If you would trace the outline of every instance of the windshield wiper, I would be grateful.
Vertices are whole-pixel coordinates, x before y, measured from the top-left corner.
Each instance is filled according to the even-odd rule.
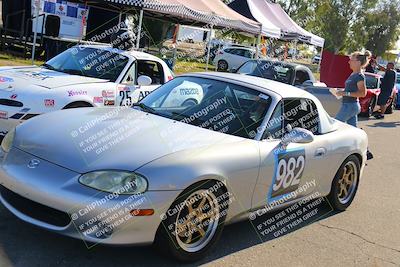
[[[42,67],[47,69],[57,71],[57,69],[50,65],[46,63],[42,65]]]
[[[156,110],[148,106],[143,103],[135,103],[131,106],[134,107],[138,107],[142,109],[144,111],[149,112],[155,114],[157,114]]]

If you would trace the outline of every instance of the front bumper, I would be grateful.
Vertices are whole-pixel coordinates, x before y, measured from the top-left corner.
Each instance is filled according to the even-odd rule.
[[[0,200],[5,207],[19,218],[29,223],[60,234],[83,240],[87,245],[99,243],[120,245],[141,244],[149,244],[153,242],[158,228],[161,222],[161,215],[166,212],[181,191],[149,191],[141,195],[134,196],[130,195],[115,195],[98,191],[82,185],[78,181],[80,174],[31,155],[13,147],[8,154],[2,155],[0,171]],[[154,209],[154,215],[140,217],[131,215],[131,211],[138,209]],[[39,165],[34,168],[28,166],[32,160],[40,161]]]

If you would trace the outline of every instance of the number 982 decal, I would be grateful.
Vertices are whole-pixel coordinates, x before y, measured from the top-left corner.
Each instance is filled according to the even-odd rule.
[[[286,151],[280,153],[276,155],[275,171],[273,179],[272,186],[270,190],[270,200],[272,199],[279,198],[285,195],[298,189],[300,184],[301,179],[304,171],[306,162],[305,152],[305,149]]]

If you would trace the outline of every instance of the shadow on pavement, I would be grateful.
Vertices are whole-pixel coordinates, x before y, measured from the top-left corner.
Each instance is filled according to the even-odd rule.
[[[82,241],[60,236],[32,226],[23,222],[16,218],[2,207],[0,207],[0,258],[1,267],[4,259],[10,262],[12,266],[56,266],[60,267],[67,266],[148,266],[176,266],[178,263],[159,255],[153,247],[122,247],[96,246],[88,250]],[[231,254],[248,248],[286,235],[313,223],[336,214],[325,199],[321,198],[302,204],[298,203],[281,210],[262,215],[260,211],[255,219],[245,221],[231,225],[225,227],[222,237],[206,258],[201,261],[186,266],[195,266],[213,261]]]
[[[393,128],[400,127],[400,121],[394,122],[388,122],[380,121],[382,122],[378,122],[374,124],[366,125],[369,127],[376,128],[380,127],[378,128]]]

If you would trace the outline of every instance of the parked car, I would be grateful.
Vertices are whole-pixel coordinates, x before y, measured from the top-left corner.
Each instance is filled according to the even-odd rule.
[[[309,68],[303,65],[278,61],[264,60],[250,60],[244,64],[234,72],[253,76],[261,77],[296,86],[309,92],[316,96],[322,103],[327,112],[332,116],[335,116],[339,110],[341,105],[341,100],[339,100],[330,93],[328,87],[323,83],[317,81]],[[367,96],[360,99],[361,111],[360,116],[370,117],[374,111],[377,111],[379,107],[376,105],[379,94],[382,75],[371,73],[365,73],[367,90]],[[388,107],[386,113],[388,114],[392,113],[397,102],[397,90],[395,87],[393,90],[392,96],[388,101]]]
[[[117,50],[108,46],[86,45],[71,48],[62,53],[40,66],[0,67],[0,131],[3,135],[18,124],[38,115],[56,110],[83,107],[117,106],[134,103],[140,100],[152,91],[173,78],[173,74],[164,61],[154,56],[142,52]]]
[[[254,50],[255,49],[243,47],[234,47],[230,47],[224,48],[220,50],[217,52],[213,62],[216,67],[218,71],[228,71],[234,68],[237,68],[250,59],[254,58],[255,53]]]
[[[320,82],[316,80],[312,72],[309,68],[304,65],[279,61],[263,59],[258,60],[250,60],[245,63],[237,69],[232,69],[231,72],[264,78],[284,83],[298,87],[303,88],[312,86],[321,87],[326,87],[326,84]]]
[[[321,60],[321,56],[320,55],[316,55],[312,58],[311,63],[314,64],[319,64]]]
[[[378,74],[373,73],[365,73],[367,90],[367,96],[363,98],[360,98],[361,111],[360,115],[367,117],[369,117],[380,108],[376,105],[381,89],[380,90],[382,76]],[[392,114],[395,109],[397,101],[397,89],[398,88],[394,87],[392,93],[392,94],[387,103],[387,107],[386,114]]]
[[[195,261],[205,256],[220,238],[225,224],[247,219],[264,212],[275,211],[297,202],[327,196],[331,208],[342,211],[349,207],[355,196],[366,163],[368,142],[366,133],[362,130],[334,120],[328,116],[321,104],[314,96],[291,86],[259,78],[228,73],[204,73],[179,76],[148,95],[134,108],[92,108],[57,111],[33,118],[8,133],[1,144],[0,179],[0,202],[11,212],[21,220],[56,233],[84,240],[90,244],[102,244],[122,245],[154,243],[163,253],[182,261]],[[179,98],[175,103],[182,103],[182,95],[176,92],[176,87],[201,88],[204,94],[195,105],[175,105],[173,99],[166,104],[165,98]],[[118,132],[118,139],[109,140],[108,131]]]

